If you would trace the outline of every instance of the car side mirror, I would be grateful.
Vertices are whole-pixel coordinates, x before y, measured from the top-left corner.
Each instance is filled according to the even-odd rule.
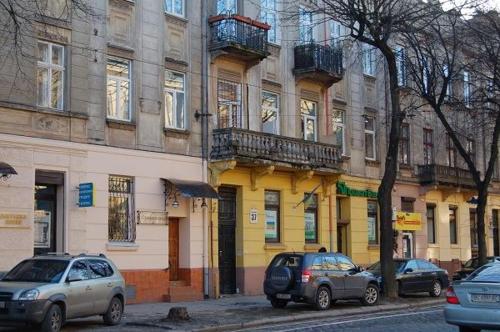
[[[404,274],[407,274],[413,272],[413,269],[411,268],[407,268],[406,270],[405,268]]]

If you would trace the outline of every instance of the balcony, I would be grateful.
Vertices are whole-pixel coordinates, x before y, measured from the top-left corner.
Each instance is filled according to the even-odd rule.
[[[257,63],[269,55],[267,36],[270,26],[266,24],[238,15],[219,15],[209,18],[210,34],[209,50],[216,56],[221,55],[225,55],[246,62],[253,62]]]
[[[339,172],[341,159],[340,150],[337,146],[282,136],[236,128],[226,128],[213,130],[213,143],[211,153],[211,160],[236,160],[242,164],[272,164],[282,168],[311,169],[320,170],[337,173]]]
[[[418,165],[418,176],[421,184],[428,185],[438,185],[448,187],[460,187],[470,189],[475,189],[475,184],[469,171],[461,168],[439,165],[431,164],[433,165]]]
[[[343,78],[342,49],[312,43],[310,44],[300,45],[296,46],[294,50],[295,66],[293,71],[297,80],[303,79],[307,79],[322,83],[327,88],[339,81]]]

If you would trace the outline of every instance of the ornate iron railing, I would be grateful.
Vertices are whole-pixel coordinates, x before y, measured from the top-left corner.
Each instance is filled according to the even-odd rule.
[[[297,167],[304,167],[319,168],[323,167],[330,168],[339,168],[339,164],[341,159],[340,150],[338,146],[327,144],[307,141],[299,139],[265,133],[236,128],[226,128],[213,130],[213,141],[211,153],[211,158],[215,160],[238,159],[246,159],[251,160],[258,159],[290,164]]]
[[[294,48],[295,64],[295,71],[312,70],[316,70],[323,71],[336,76],[341,76],[343,73],[343,68],[342,59],[343,57],[341,48],[336,48],[326,45],[322,45],[314,43],[308,43],[310,44],[299,45]]]
[[[418,165],[418,174],[421,183],[428,184],[443,184],[461,186],[467,186],[469,187],[474,186],[474,182],[472,176],[468,170],[456,167],[452,167],[443,165],[430,164],[432,165]]]

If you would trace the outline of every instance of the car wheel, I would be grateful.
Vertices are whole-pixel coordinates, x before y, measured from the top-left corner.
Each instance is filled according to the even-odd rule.
[[[123,304],[121,300],[117,297],[113,297],[109,305],[107,312],[104,314],[103,319],[105,324],[110,325],[118,325],[120,322],[122,318],[123,312]]]
[[[478,329],[464,326],[459,326],[459,332],[479,332],[482,330]]]
[[[363,297],[361,300],[362,304],[367,306],[371,306],[376,305],[379,299],[379,291],[378,287],[372,284],[369,284],[366,289]]]
[[[331,302],[331,296],[330,292],[328,288],[324,286],[322,286],[318,288],[316,295],[315,303],[316,309],[321,310],[326,310],[330,308]]]
[[[54,305],[51,305],[46,314],[42,322],[40,327],[40,331],[45,332],[59,332],[61,328],[63,320],[63,317],[62,312],[60,306],[56,304],[52,304]]]
[[[441,283],[437,280],[435,280],[432,285],[431,291],[430,292],[430,296],[433,297],[437,297],[441,296],[442,291],[442,287]]]
[[[288,302],[286,300],[276,299],[274,298],[270,301],[273,308],[285,308]]]

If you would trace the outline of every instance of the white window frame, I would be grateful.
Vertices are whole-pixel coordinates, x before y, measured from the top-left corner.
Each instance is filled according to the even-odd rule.
[[[406,52],[405,48],[399,45],[395,49],[397,73],[398,85],[398,86],[402,87],[407,85],[406,63]]]
[[[428,62],[427,58],[423,58],[422,61],[422,80],[424,92],[426,94],[428,93],[429,85],[429,69]]]
[[[304,6],[299,6],[299,40],[301,44],[306,44],[314,42],[314,17],[313,12],[309,10]],[[307,41],[307,37],[311,37],[308,39]]]
[[[219,99],[219,91],[217,91],[217,128],[221,129],[224,128],[243,128],[243,118],[242,95],[242,84],[238,82],[235,82],[223,79],[219,79],[217,83],[217,90],[219,87],[219,81],[222,81],[226,83],[231,85],[236,86],[238,99],[236,101],[224,99]],[[227,127],[221,127],[220,118],[220,105],[228,105],[230,110],[233,108],[233,105],[237,107],[236,117],[237,115],[237,126],[233,126],[231,125]],[[233,114],[232,110],[229,114],[229,123],[234,123]]]
[[[374,77],[376,76],[376,49],[373,47],[369,45],[365,44],[364,43],[362,49],[363,57],[363,73],[366,75]]]
[[[39,44],[43,44],[47,45],[48,51],[48,55],[49,63],[37,60],[37,72],[39,68],[47,69],[48,75],[47,77],[48,81],[48,88],[47,105],[40,105],[39,102],[38,90],[37,88],[37,106],[47,108],[55,109],[60,111],[64,110],[65,102],[65,67],[66,63],[65,54],[65,47],[62,45],[54,43],[38,40],[37,43],[37,48]],[[51,107],[52,103],[52,72],[53,70],[61,72],[62,99],[60,108],[55,108]],[[52,49],[54,45],[62,49],[62,57],[63,65],[52,64]],[[37,80],[38,78],[38,72],[37,74]]]
[[[345,125],[346,119],[346,111],[342,110],[334,110],[335,113],[337,113],[334,117],[333,119],[334,123],[334,131],[336,136],[339,128],[342,130],[342,137],[341,152],[342,156],[346,156],[346,123]],[[338,114],[341,114],[342,123],[335,120],[338,119]],[[337,145],[340,142],[336,142]]]
[[[366,154],[366,146],[365,149],[365,158],[366,160],[375,161],[377,157],[376,138],[376,118],[372,116],[367,116],[366,115],[364,132],[365,136],[365,147],[366,145],[366,136],[369,135],[372,137],[373,157],[368,157]],[[373,122],[373,130],[365,128],[369,118],[370,118]]]
[[[464,91],[463,90],[464,98],[464,103],[466,107],[470,107],[471,105],[471,91],[472,93],[471,84],[471,79],[470,74],[468,71],[464,71],[463,73],[463,77]]]
[[[338,22],[334,20],[330,20],[330,46],[332,47],[339,48],[343,45],[341,45],[342,40],[341,39],[345,34],[345,30],[343,25]]]
[[[276,119],[275,132],[271,134],[280,135],[280,95],[276,93],[265,90],[263,90],[262,93],[262,103],[264,100],[264,94],[271,95],[275,96],[276,100],[276,108],[270,107],[269,106],[269,110],[272,111],[276,113]],[[264,109],[263,104],[262,106],[261,104],[262,112]],[[262,122],[262,129],[263,131],[263,126],[264,124]]]
[[[314,142],[318,141],[317,140],[318,132],[318,124],[317,120],[318,110],[318,102],[313,101],[303,98],[301,98],[301,102],[302,104],[302,100],[307,101],[315,105],[314,107],[315,113],[314,111],[314,116],[307,114],[302,113],[302,108],[301,111],[302,123],[303,139],[309,141],[311,141],[306,139],[306,130],[307,120],[313,120],[314,122]]]
[[[106,77],[107,77],[106,81],[107,83],[106,88],[110,79],[117,82],[116,110],[116,114],[119,114],[118,110],[120,97],[120,93],[121,89],[119,88],[121,82],[128,82],[128,101],[127,110],[128,118],[123,118],[112,116],[108,114],[108,109],[106,109],[107,118],[113,120],[126,121],[130,122],[132,117],[132,82],[131,78],[132,72],[132,61],[127,59],[112,56],[108,56],[106,64],[111,59],[115,61],[119,61],[128,64],[128,77],[126,78],[118,76],[110,75],[107,72],[107,67],[106,70]]]
[[[260,16],[260,20],[270,25],[272,27],[268,31],[268,42],[279,45],[280,43],[279,28],[278,19],[277,4],[277,0],[261,0],[260,10],[261,8]]]
[[[238,13],[238,0],[217,0],[216,7],[217,5],[217,14],[229,15],[233,15],[237,13]]]
[[[450,78],[446,87],[446,92],[445,96],[447,100],[451,99],[452,95],[452,82]],[[449,70],[448,65],[445,64],[443,67],[443,73],[444,79],[449,79]]]
[[[165,117],[165,127],[168,128],[186,130],[186,100],[187,100],[186,95],[186,76],[184,73],[166,69],[165,72],[170,72],[176,74],[181,75],[183,80],[183,90],[179,90],[172,88],[166,87],[166,81],[164,87]],[[167,114],[166,116],[167,111],[166,98],[167,92],[172,92],[174,97],[173,104],[173,115],[172,119],[175,126],[168,126],[167,123]],[[177,121],[177,95],[180,91],[183,95],[183,110],[182,108],[183,115],[183,119],[182,127],[176,127]]]
[[[165,7],[165,12],[172,15],[184,18],[185,16],[185,9],[186,1],[184,0],[166,0],[164,1]],[[177,1],[181,1],[182,5],[182,12],[180,13],[176,13],[175,10],[175,2]],[[174,11],[169,11],[168,8],[168,4],[170,4],[170,5],[173,10]]]

